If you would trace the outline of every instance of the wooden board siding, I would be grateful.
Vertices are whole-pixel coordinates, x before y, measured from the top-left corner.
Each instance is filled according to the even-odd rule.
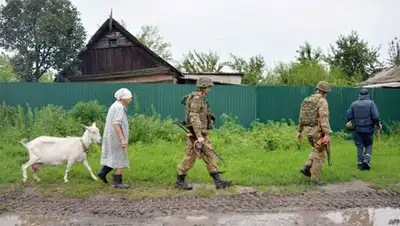
[[[133,46],[128,46],[108,48],[92,49],[86,52],[86,54],[84,55],[81,67],[82,74],[92,75],[93,74],[114,73],[112,72],[126,71],[137,70],[149,68],[154,68],[160,66],[161,64],[136,44],[131,45]]]
[[[87,82],[106,83],[172,83],[170,84],[175,83],[176,79],[171,75],[152,75],[150,76],[146,75],[148,76],[136,76],[132,77],[114,78],[98,80],[94,80],[78,81],[81,82]]]
[[[118,46],[131,46],[132,44],[133,43],[117,29],[114,26],[113,29],[109,32],[108,32],[94,45],[93,49],[106,48],[110,48],[109,41],[111,39],[116,38],[117,40]]]
[[[93,81],[105,81],[127,79],[126,77],[137,77],[132,80],[136,82],[138,76],[168,75],[174,78],[174,84],[177,78],[182,77],[182,73],[147,47],[141,43],[120,24],[112,18],[108,18],[91,38],[84,49],[77,56],[78,60],[65,67],[63,71],[59,73],[59,77],[68,78],[64,80],[59,78],[59,82],[70,81],[74,82]],[[117,42],[110,43],[109,41],[117,39]],[[160,80],[162,83],[164,80]]]

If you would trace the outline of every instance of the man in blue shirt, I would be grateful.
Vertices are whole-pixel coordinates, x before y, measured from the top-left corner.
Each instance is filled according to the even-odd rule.
[[[347,112],[347,120],[352,122],[354,130],[354,138],[358,153],[357,152],[358,162],[358,169],[363,170],[370,170],[370,165],[372,149],[374,129],[376,124],[380,130],[382,126],[380,122],[379,113],[377,107],[374,102],[370,99],[368,90],[364,88],[360,90],[358,100],[354,101]]]

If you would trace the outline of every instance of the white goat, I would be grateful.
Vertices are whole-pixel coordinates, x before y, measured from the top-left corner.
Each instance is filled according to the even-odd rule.
[[[68,173],[70,170],[72,165],[77,162],[82,162],[87,169],[94,180],[99,180],[93,173],[92,170],[87,161],[87,153],[89,145],[94,142],[101,143],[101,136],[98,128],[94,122],[91,127],[85,126],[85,131],[82,137],[69,137],[63,138],[59,137],[43,136],[38,137],[28,142],[27,138],[20,141],[25,148],[29,151],[29,161],[22,165],[23,182],[27,181],[27,176],[26,169],[32,166],[33,177],[36,181],[40,181],[37,175],[40,165],[60,165],[64,162],[67,162],[67,165],[63,182],[68,183]]]

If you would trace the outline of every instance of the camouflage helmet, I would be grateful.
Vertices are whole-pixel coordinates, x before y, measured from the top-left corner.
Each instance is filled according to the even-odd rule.
[[[201,77],[197,80],[196,85],[197,87],[202,88],[206,88],[214,86],[214,85],[211,78],[205,77]]]
[[[331,92],[331,86],[328,82],[324,81],[320,81],[316,86],[316,89],[320,90],[327,93],[327,92]]]

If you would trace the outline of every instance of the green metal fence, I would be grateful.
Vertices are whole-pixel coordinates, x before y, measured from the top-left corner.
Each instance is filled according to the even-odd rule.
[[[181,100],[183,96],[195,89],[194,85],[154,84],[122,84],[74,83],[0,83],[0,100],[12,105],[24,105],[28,104],[32,107],[41,107],[49,104],[60,105],[67,109],[71,108],[79,101],[87,101],[96,99],[102,104],[109,106],[114,100],[114,92],[121,87],[126,87],[136,94],[142,111],[149,112],[151,104],[163,116],[184,119],[184,109]],[[271,120],[291,119],[297,122],[301,100],[314,91],[314,87],[287,87],[253,86],[249,87],[233,86],[215,86],[208,97],[213,112],[218,116],[224,113],[239,117],[241,123],[247,128],[256,118],[263,122]],[[336,131],[343,129],[345,122],[345,112],[349,106],[357,97],[358,89],[352,88],[334,88],[332,93],[329,93],[328,98],[332,129]],[[374,89],[370,91],[379,109],[381,117],[385,122],[400,121],[400,90],[390,89]],[[217,126],[220,124],[218,119]]]

